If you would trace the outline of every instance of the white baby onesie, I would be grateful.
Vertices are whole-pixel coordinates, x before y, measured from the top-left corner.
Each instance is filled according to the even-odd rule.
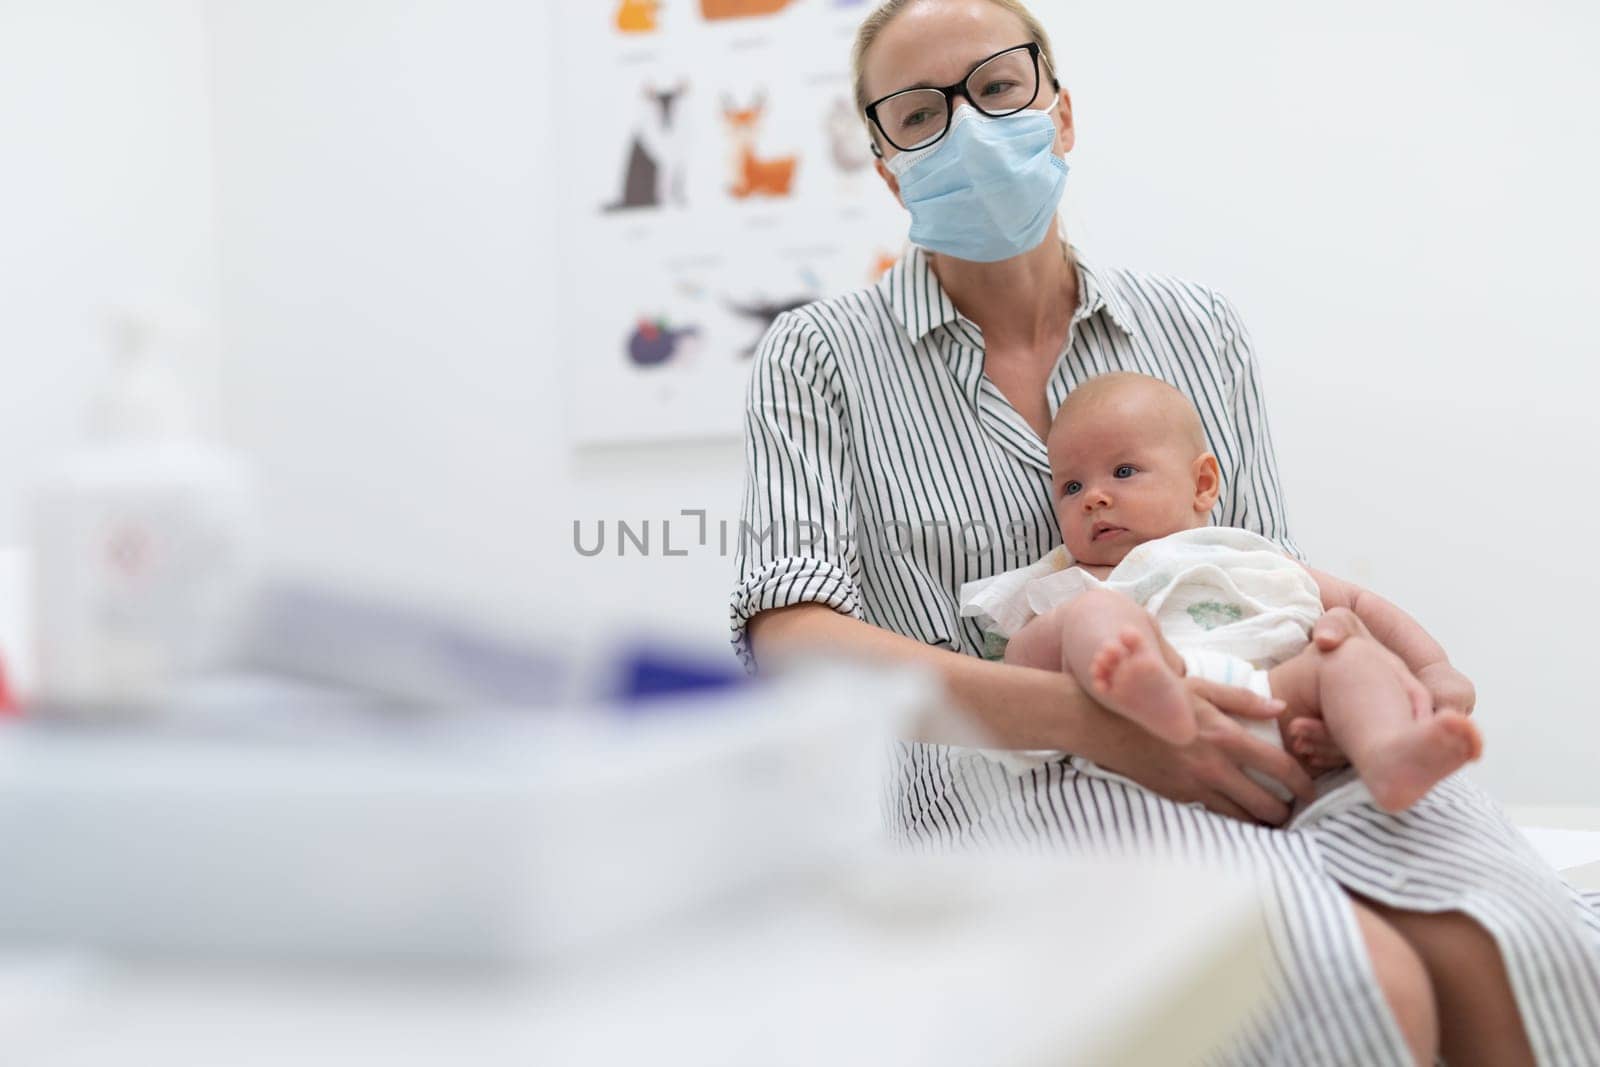
[[[1310,573],[1269,540],[1243,529],[1211,526],[1181,532],[1138,545],[1103,580],[1075,567],[1063,546],[1031,565],[963,585],[960,594],[961,615],[976,618],[984,632],[1002,640],[1012,638],[1028,620],[1099,586],[1126,594],[1154,615],[1164,637],[1183,655],[1190,673],[1270,695],[1265,672],[1299,652],[1308,643],[1310,631],[1323,609],[1319,589]],[[1007,752],[1005,761],[1020,769],[1060,759],[1061,752]],[[1240,723],[1274,744],[1281,743],[1275,722],[1240,719]],[[1103,775],[1111,774],[1075,757],[1074,766]],[[995,639],[990,650],[1004,647]]]

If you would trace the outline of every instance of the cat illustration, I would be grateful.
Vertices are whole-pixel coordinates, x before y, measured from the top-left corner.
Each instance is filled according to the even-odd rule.
[[[799,159],[793,156],[762,160],[755,153],[755,139],[765,107],[765,97],[759,95],[751,108],[737,109],[724,97],[723,112],[734,147],[733,164],[734,182],[729,191],[734,198],[745,199],[754,196],[784,197],[789,195]]]
[[[853,173],[869,166],[873,160],[867,133],[851,105],[844,97],[837,97],[834,101],[825,121],[831,156],[836,168],[845,173]]]
[[[686,203],[683,187],[685,166],[682,125],[675,113],[675,105],[688,88],[685,82],[669,90],[659,91],[647,86],[643,89],[641,107],[634,127],[623,180],[623,187],[620,199],[603,207],[606,212],[658,207],[669,201],[679,205]]]
[[[769,15],[777,13],[789,5],[793,0],[701,0],[700,5],[703,17],[708,21]]]
[[[805,305],[816,299],[815,295],[806,295],[799,297],[776,301],[760,299],[740,303],[726,298],[724,302],[728,309],[742,316],[755,320],[760,326],[763,335],[779,315]],[[753,356],[760,340],[740,352],[742,356],[748,358]]]
[[[657,13],[661,5],[660,0],[622,0],[615,18],[615,24],[618,31],[624,33],[647,33],[656,31],[658,27]]]

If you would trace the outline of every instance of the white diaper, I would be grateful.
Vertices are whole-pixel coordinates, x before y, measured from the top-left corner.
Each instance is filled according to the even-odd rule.
[[[1199,650],[1180,652],[1189,676],[1247,689],[1265,698],[1272,698],[1268,671],[1257,668],[1237,657],[1214,651]],[[1260,739],[1281,749],[1281,737],[1276,720],[1233,717],[1235,722]],[[1074,768],[1085,774],[1136,785],[1123,776],[1107,770],[1084,758],[1074,756],[1069,760]],[[1282,801],[1291,802],[1294,795],[1280,783],[1247,767],[1244,773]],[[1041,753],[1024,753],[1020,755],[1037,757]]]

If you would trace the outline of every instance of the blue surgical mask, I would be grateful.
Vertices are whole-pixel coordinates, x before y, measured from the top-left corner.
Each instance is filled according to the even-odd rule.
[[[1046,110],[1027,109],[1004,117],[988,117],[970,106],[958,107],[942,140],[928,149],[901,152],[885,163],[898,180],[901,198],[912,217],[909,240],[923,248],[968,261],[993,262],[1011,258],[1039,246],[1051,229],[1066,182],[1068,164],[1053,152],[1057,129],[1051,115],[1055,102]]]

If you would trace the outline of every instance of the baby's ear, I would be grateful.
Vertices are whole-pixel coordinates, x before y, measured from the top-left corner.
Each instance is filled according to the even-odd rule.
[[[1200,514],[1210,513],[1221,493],[1220,464],[1215,455],[1207,451],[1195,459],[1192,466],[1192,472],[1195,484],[1194,510]]]

